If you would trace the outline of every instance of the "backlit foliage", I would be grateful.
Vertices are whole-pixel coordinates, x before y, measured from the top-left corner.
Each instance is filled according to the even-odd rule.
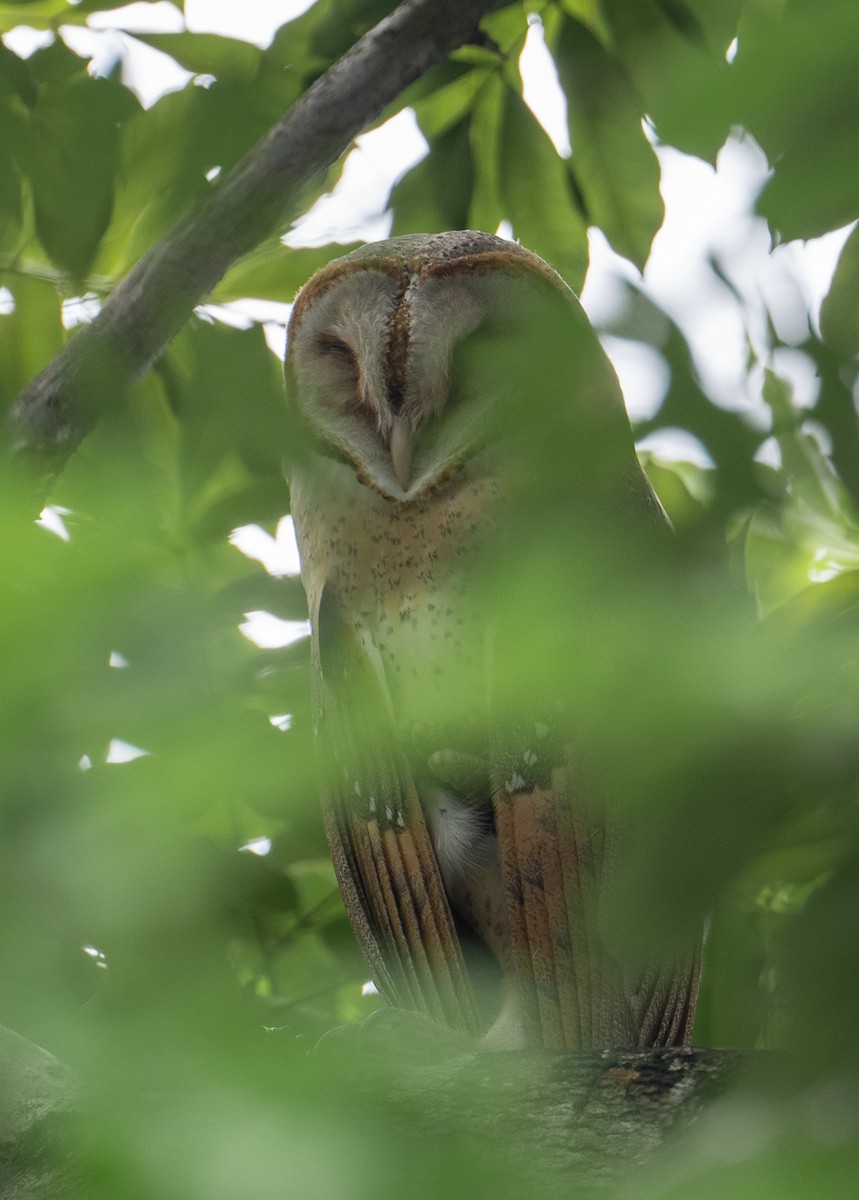
[[[340,1082],[343,1055],[309,1055],[319,1036],[374,1010],[329,864],[313,784],[306,638],[264,650],[238,632],[247,612],[304,621],[304,598],[295,575],[274,579],[227,541],[233,529],[257,523],[272,535],[288,508],[280,368],[259,322],[236,329],[217,313],[198,313],[126,401],[117,402],[69,463],[50,497],[68,540],[42,527],[8,487],[0,533],[0,710],[3,716],[0,1021],[70,1061],[94,1084],[85,1158],[89,1197],[202,1200],[262,1194],[374,1197],[405,1188],[410,1195],[521,1195],[529,1171],[507,1148],[389,1136],[389,1112],[370,1110]],[[752,1105],[739,1094],[673,1164],[638,1183],[646,1196],[796,1197],[837,1193],[859,1125],[856,932],[859,915],[859,526],[859,459],[855,356],[859,350],[859,239],[846,242],[821,319],[804,310],[792,342],[723,275],[743,322],[763,321],[764,335],[749,336],[745,408],[720,406],[700,378],[684,331],[629,281],[606,333],[646,345],[664,364],[666,395],[635,435],[682,429],[707,453],[689,462],[643,456],[677,533],[657,558],[615,550],[610,526],[566,531],[550,520],[509,531],[506,586],[513,616],[528,608],[527,581],[550,577],[541,623],[510,622],[508,673],[561,670],[596,776],[641,818],[640,856],[619,881],[612,936],[634,940],[641,922],[675,925],[703,910],[713,913],[696,1039],[699,1044],[792,1048],[787,1079]],[[729,136],[755,139],[772,169],[755,203],[775,242],[815,237],[859,218],[859,12],[849,0],[537,0],[500,7],[485,23],[483,43],[462,48],[405,93],[430,150],[393,188],[392,233],[471,227],[495,231],[502,222],[580,290],[588,264],[588,228],[600,229],[615,252],[642,269],[661,221],[659,145],[713,162]],[[0,31],[25,24],[53,35],[27,58],[0,43],[0,401],[7,404],[147,248],[211,188],[319,74],[394,5],[376,0],[319,0],[263,48],[206,33],[133,34],[192,73],[188,82],[144,109],[118,64],[100,75],[64,41],[64,28],[83,25],[107,0],[0,2]],[[299,284],[343,247],[286,249],[276,237],[238,264],[215,289],[213,304],[247,298],[290,303]],[[523,99],[518,63],[531,14],[538,13],[567,99],[571,156],[561,157]],[[811,363],[816,394],[801,404],[780,353],[787,349]],[[749,1111],[753,1136],[739,1156],[731,1132]],[[544,468],[556,485],[566,462],[562,446]],[[341,162],[303,203],[334,186]],[[572,596],[586,624],[565,621]]]

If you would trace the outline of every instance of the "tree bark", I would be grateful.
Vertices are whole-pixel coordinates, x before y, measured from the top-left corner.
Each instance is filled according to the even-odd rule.
[[[514,1163],[528,1164],[529,1181],[536,1196],[569,1180],[571,1191],[575,1183],[587,1195],[613,1190],[650,1160],[669,1139],[689,1126],[710,1103],[758,1061],[753,1052],[726,1049],[675,1048],[581,1052],[486,1052],[418,1070],[401,1078],[387,1098],[406,1121],[419,1125],[429,1138],[464,1137],[502,1146]]]
[[[0,1195],[5,1200],[63,1200],[77,1193],[75,1164],[56,1150],[55,1137],[59,1124],[73,1111],[79,1097],[71,1070],[49,1053],[8,1028],[0,1025]]]
[[[532,1194],[592,1196],[615,1191],[742,1075],[754,1075],[771,1060],[760,1052],[695,1048],[585,1052],[475,1052],[466,1039],[439,1038],[438,1028],[395,1017],[378,1023],[373,1034],[353,1026],[320,1044],[319,1050],[360,1096],[363,1113],[375,1111],[392,1139],[417,1137],[442,1146],[449,1140],[508,1157],[519,1178],[524,1164]],[[93,1117],[70,1070],[46,1051],[0,1026],[0,1194],[4,1200],[83,1200],[86,1152],[83,1132]],[[399,1025],[410,1036],[406,1047],[396,1044]]]
[[[389,1130],[392,1139],[415,1137],[437,1145],[479,1146],[492,1157],[504,1156],[517,1180],[525,1174],[529,1193],[540,1195],[599,1196],[607,1190],[614,1193],[702,1115],[713,1101],[727,1092],[767,1082],[774,1062],[769,1052],[723,1048],[685,1047],[580,1051],[475,1051],[473,1040],[407,1010],[382,1007],[359,1025],[340,1026],[321,1039],[314,1052],[335,1062]]]
[[[500,0],[406,0],[326,71],[236,166],[206,203],[186,217],[142,258],[108,298],[95,321],[81,329],[15,400],[10,410],[7,433],[13,458],[34,464],[40,475],[53,476],[96,422],[105,398],[122,392],[150,367],[193,310],[207,295],[231,265],[277,227],[306,186],[347,148],[352,138],[376,118],[408,86],[457,47],[477,37],[479,22]]]
[[[365,1098],[377,1091],[380,1118],[391,1128],[391,1136],[415,1134],[444,1146],[446,1139],[461,1144],[498,1148],[535,1196],[564,1194],[589,1196],[615,1191],[703,1113],[709,1104],[740,1080],[758,1075],[765,1066],[760,1052],[687,1046],[653,1050],[535,1051],[459,1051],[431,1042],[412,1044],[399,1069],[384,1038],[384,1030],[356,1054],[353,1063]]]

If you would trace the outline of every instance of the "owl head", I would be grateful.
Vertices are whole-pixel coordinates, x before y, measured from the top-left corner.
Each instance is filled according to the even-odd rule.
[[[631,453],[631,438],[616,377],[572,291],[547,263],[516,243],[472,230],[434,235],[411,235],[367,245],[330,263],[310,279],[296,299],[288,330],[286,373],[288,395],[305,447],[348,465],[360,482],[393,502],[409,502],[428,493],[465,464],[513,435],[556,445],[559,437],[593,458],[594,435]]]

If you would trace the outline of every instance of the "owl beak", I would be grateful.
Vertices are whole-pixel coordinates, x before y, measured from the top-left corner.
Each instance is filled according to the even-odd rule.
[[[408,419],[402,416],[397,416],[394,420],[390,436],[389,445],[394,474],[400,486],[404,492],[408,492],[411,482],[411,471],[413,448],[414,431]]]

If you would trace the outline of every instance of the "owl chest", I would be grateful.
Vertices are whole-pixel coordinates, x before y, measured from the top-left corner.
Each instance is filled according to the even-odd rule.
[[[475,690],[481,687],[483,642],[481,615],[471,600],[471,580],[495,490],[491,481],[461,481],[405,505],[390,501],[365,488],[341,493],[329,488],[311,521],[300,517],[301,496],[292,496],[297,526],[318,531],[301,539],[304,579],[313,612],[323,588],[330,589],[370,655],[382,666],[398,717],[408,724],[433,720],[432,710],[467,696],[473,705]]]

